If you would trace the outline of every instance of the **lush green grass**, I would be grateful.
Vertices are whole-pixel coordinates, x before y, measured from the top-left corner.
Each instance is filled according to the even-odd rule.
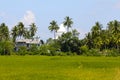
[[[61,57],[39,56],[0,56],[0,80],[120,80],[120,57],[85,57],[81,56],[65,57],[67,56]]]

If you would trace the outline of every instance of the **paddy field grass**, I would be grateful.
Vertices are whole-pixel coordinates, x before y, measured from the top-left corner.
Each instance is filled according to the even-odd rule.
[[[94,57],[76,56],[0,56],[0,80],[120,80],[120,57]]]

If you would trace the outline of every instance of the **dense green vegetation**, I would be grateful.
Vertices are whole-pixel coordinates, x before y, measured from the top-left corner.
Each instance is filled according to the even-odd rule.
[[[63,24],[67,30],[67,32],[62,34],[58,39],[55,39],[56,35],[56,33],[59,29],[59,27],[56,21],[55,20],[51,21],[49,27],[48,25],[48,29],[52,32],[54,32],[54,39],[50,38],[45,42],[46,41],[41,40],[41,45],[40,47],[34,46],[36,45],[31,46],[29,50],[24,46],[20,47],[18,51],[14,51],[16,39],[20,39],[22,38],[26,39],[30,39],[34,38],[35,35],[37,30],[37,26],[33,22],[30,26],[30,28],[26,28],[22,22],[19,22],[17,25],[16,24],[10,32],[7,25],[4,23],[3,22],[0,26],[0,54],[3,55],[9,55],[13,54],[22,55],[53,55],[51,56],[58,55],[62,55],[60,56],[69,55],[78,55],[95,56],[102,56],[100,55],[107,56],[116,56],[120,55],[120,22],[116,20],[108,22],[106,29],[103,29],[103,25],[98,22],[96,22],[94,26],[92,26],[91,30],[86,35],[84,39],[79,39],[79,35],[80,33],[72,26],[73,24],[72,18],[71,18],[68,16],[64,19]],[[69,29],[72,28],[72,30]]]
[[[91,57],[75,56],[57,57],[59,56],[52,57],[54,56],[0,56],[0,80],[120,80],[120,76],[119,78],[120,72],[120,57]]]

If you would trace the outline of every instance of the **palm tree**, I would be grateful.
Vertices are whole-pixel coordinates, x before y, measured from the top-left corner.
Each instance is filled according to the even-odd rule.
[[[89,32],[86,36],[86,44],[90,50],[93,46],[93,41],[91,33]]]
[[[112,33],[113,28],[114,26],[113,25],[113,21],[111,21],[107,24],[108,26],[108,32],[111,33]]]
[[[120,53],[120,32],[117,36],[117,42],[116,40],[117,45],[117,49],[118,49]]]
[[[114,48],[112,47],[116,48],[114,46],[115,42],[114,29],[114,21],[110,21],[108,24],[108,35],[110,44],[109,42],[109,48]]]
[[[96,38],[95,37],[94,42],[95,46],[93,47],[100,49],[103,44],[101,37],[100,36]]]
[[[9,39],[9,32],[8,25],[7,27],[5,23],[2,23],[0,26],[0,40],[4,40],[2,39],[7,40]]]
[[[18,36],[19,34],[20,38],[23,37],[24,31],[25,33],[25,28],[23,23],[21,22],[19,22],[17,26],[18,28]]]
[[[16,39],[18,35],[18,27],[16,26],[14,26],[12,30],[12,33],[11,34],[13,38],[13,42],[16,42]]]
[[[37,28],[35,24],[36,23],[32,23],[30,26],[30,37],[32,37],[32,39],[35,34],[37,30]]]
[[[110,36],[111,45],[114,45],[114,48],[118,48],[116,49],[120,48],[118,47],[119,45],[119,41],[120,27],[120,22],[116,20],[109,22],[108,25],[108,30],[110,35],[109,38]]]
[[[120,31],[120,21],[119,23],[116,19],[113,23],[113,27],[114,25],[113,30],[113,34],[117,35]]]
[[[25,39],[30,39],[31,37],[30,31],[26,28],[25,27],[25,31],[23,35]]]
[[[67,15],[64,19],[65,21],[63,23],[64,26],[67,27],[67,32],[69,32],[69,28],[71,28],[73,23],[72,18],[71,18],[68,16]]]
[[[103,44],[101,49],[107,49],[110,42],[110,40],[109,31],[107,30],[102,30],[101,33],[101,37]]]
[[[99,22],[96,22],[94,26],[93,26],[91,30],[93,42],[94,44],[94,48],[100,48],[100,47],[102,44],[101,38],[102,26]]]
[[[100,36],[102,28],[102,26],[98,21],[97,23],[96,21],[95,26],[93,26],[91,30],[92,32],[92,37],[95,38],[99,36]]]
[[[72,29],[72,33],[74,37],[79,37],[79,33],[80,34],[75,28],[73,31]]]
[[[54,40],[56,37],[56,33],[59,28],[56,21],[52,20],[54,21],[50,22],[50,26],[48,28],[52,33],[54,30]]]

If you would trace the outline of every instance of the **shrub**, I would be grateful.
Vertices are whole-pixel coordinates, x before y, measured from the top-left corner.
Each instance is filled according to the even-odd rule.
[[[27,54],[27,50],[26,46],[23,46],[19,47],[18,51],[18,55],[23,55]]]
[[[111,57],[109,56],[117,57],[115,56],[120,56],[120,54],[118,50],[116,49],[109,50],[107,49],[105,50],[103,50],[103,54],[106,56],[107,56]]]
[[[1,42],[0,43],[0,54],[3,55],[11,55],[13,49],[13,45],[12,42],[8,41],[3,41]]]
[[[50,56],[50,51],[48,49],[47,45],[41,45],[39,48],[39,54],[42,55],[46,55]]]
[[[84,50],[87,51],[83,53],[83,55],[88,56],[101,56],[102,55],[99,49],[91,49],[89,50]]]
[[[78,55],[74,52],[65,52],[66,55],[71,56]]]
[[[66,56],[68,55],[64,52],[57,52],[57,55],[60,56]]]
[[[81,54],[86,55],[88,52],[88,47],[86,46],[81,46],[80,48]]]
[[[101,56],[102,54],[99,49],[90,49],[88,53],[88,56]]]
[[[39,54],[39,51],[37,46],[36,45],[32,45],[29,49],[29,50],[28,54],[31,55],[35,55]]]

